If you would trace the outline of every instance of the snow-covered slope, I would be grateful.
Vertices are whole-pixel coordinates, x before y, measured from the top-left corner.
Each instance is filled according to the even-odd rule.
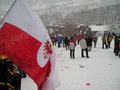
[[[75,59],[70,59],[69,54],[69,49],[67,52],[64,47],[58,49],[56,45],[55,48],[57,56],[56,64],[56,68],[61,85],[57,88],[54,90],[120,90],[120,84],[119,86],[120,80],[120,69],[119,71],[120,65],[120,58],[114,55],[113,50],[113,41],[112,43],[112,47],[109,49],[102,49],[101,41],[101,37],[99,37],[99,42],[98,40],[97,46],[96,48],[92,48],[92,51],[90,52],[89,53],[90,58],[81,58],[81,50],[79,45],[76,46],[75,57]],[[37,88],[34,82],[28,77],[24,79],[22,79],[22,89],[20,90],[37,90]]]

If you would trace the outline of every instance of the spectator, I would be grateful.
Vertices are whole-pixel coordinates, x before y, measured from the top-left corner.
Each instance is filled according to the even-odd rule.
[[[109,34],[107,37],[108,48],[110,48],[111,43],[112,39],[112,36]]]
[[[59,47],[61,47],[62,39],[60,36],[57,38],[58,46]]]
[[[96,47],[96,45],[98,38],[99,37],[95,36],[93,37],[94,47]]]
[[[81,50],[81,56],[84,57],[85,57],[84,55],[84,51],[86,51],[86,59],[87,58],[89,58],[88,53],[87,44],[85,38],[86,37],[82,37],[82,38],[80,42]]]
[[[68,46],[69,42],[68,36],[66,36],[64,40],[65,45],[66,49],[67,50],[68,50]]]
[[[70,58],[75,58],[75,49],[76,43],[73,38],[72,36],[69,41],[69,45],[70,53]]]
[[[107,50],[107,42],[106,44],[107,40],[105,35],[103,35],[102,40],[102,46],[103,50],[105,47]]]
[[[91,51],[92,47],[92,36],[90,36],[86,38],[86,40],[88,51]]]

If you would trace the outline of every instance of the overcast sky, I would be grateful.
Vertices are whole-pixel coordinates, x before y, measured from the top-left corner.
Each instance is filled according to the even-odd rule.
[[[94,1],[97,5],[95,6],[99,5],[103,5],[106,6],[104,5],[115,4],[120,3],[120,0],[30,0],[25,0],[30,6],[36,8],[34,7],[41,6],[40,8],[42,8],[42,6],[45,7],[44,10],[45,8],[46,10],[46,5],[48,9],[51,4],[53,7],[57,5],[58,5],[58,7],[62,8],[60,7],[65,5],[63,4],[66,4],[70,6],[69,4],[74,5],[78,4],[79,5],[85,4],[86,1],[87,1],[87,3],[91,2],[94,3]],[[3,16],[5,13],[5,11],[6,13],[11,6],[15,0],[0,0],[0,13],[2,11],[3,14],[4,12]]]
[[[29,0],[24,0],[27,2],[31,5],[33,6],[37,4],[39,2],[46,4],[50,3],[54,3],[65,2],[75,1],[79,1],[82,2],[80,1],[85,2],[86,0]],[[15,0],[0,0],[0,7],[7,6],[9,7],[14,1]],[[107,3],[116,3],[120,2],[120,0],[88,0],[86,1],[90,2],[88,1],[99,1],[104,4]]]

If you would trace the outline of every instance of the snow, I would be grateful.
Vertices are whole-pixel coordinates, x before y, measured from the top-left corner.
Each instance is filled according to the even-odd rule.
[[[99,37],[99,42],[98,40],[97,47],[95,48],[93,47],[91,52],[89,52],[89,54],[90,58],[82,58],[81,55],[81,50],[79,45],[76,46],[75,57],[75,59],[70,59],[69,54],[69,49],[67,52],[64,47],[58,48],[57,47],[57,46],[54,47],[56,51],[57,58],[56,63],[56,68],[61,85],[57,88],[54,90],[120,90],[120,69],[119,71],[120,65],[120,58],[114,55],[113,51],[114,47],[113,42],[115,41],[112,41],[112,43],[111,48],[107,49],[102,49],[101,41],[101,37]],[[35,83],[28,77],[24,79],[23,77],[22,81],[22,85],[21,90],[37,90],[37,87]]]

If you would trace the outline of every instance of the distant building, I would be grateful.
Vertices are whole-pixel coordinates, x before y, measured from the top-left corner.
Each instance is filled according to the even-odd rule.
[[[110,32],[110,27],[107,25],[103,25],[99,26],[95,25],[90,25],[91,31],[99,32],[97,33],[100,35],[105,33],[103,32]]]

